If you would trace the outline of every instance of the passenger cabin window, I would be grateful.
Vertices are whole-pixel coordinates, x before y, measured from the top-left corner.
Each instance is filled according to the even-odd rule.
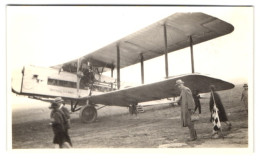
[[[48,78],[48,80],[47,84],[50,85],[62,87],[75,88],[77,88],[77,84],[76,82],[61,80],[56,79]],[[99,82],[96,84],[92,85],[93,91],[106,92],[107,92],[111,91],[116,90],[115,86],[114,86],[110,83],[103,83]],[[86,87],[80,86],[80,89],[88,89],[88,87]]]
[[[73,88],[77,88],[76,82],[67,81],[54,79],[48,78],[48,82],[47,83],[48,85],[52,85],[64,87]]]

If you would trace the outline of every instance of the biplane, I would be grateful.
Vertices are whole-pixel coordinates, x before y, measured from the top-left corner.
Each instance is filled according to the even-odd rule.
[[[50,101],[56,97],[62,97],[65,102],[71,105],[71,111],[74,112],[80,110],[80,120],[87,123],[95,121],[97,117],[97,109],[106,106],[120,106],[132,108],[138,105],[139,103],[173,97],[177,97],[180,93],[178,89],[175,85],[176,79],[182,79],[191,90],[197,90],[201,93],[205,93],[209,92],[209,85],[214,84],[217,90],[227,90],[233,88],[233,84],[222,80],[197,73],[195,73],[193,57],[193,46],[200,43],[231,33],[235,29],[232,25],[215,17],[202,13],[176,13],[149,26],[95,51],[72,61],[46,68],[34,66],[26,66],[21,70],[20,74],[12,77],[12,91],[17,94],[22,95],[26,95],[31,98],[46,101]],[[191,73],[177,76],[168,76],[168,53],[188,47],[190,48],[191,62]],[[144,84],[144,62],[163,55],[165,56],[165,79],[154,83]],[[120,69],[128,67],[135,64],[140,64],[141,79],[142,84],[137,86],[126,86],[120,80]],[[111,77],[101,75],[105,72],[111,73]],[[113,76],[115,69],[117,77]]]

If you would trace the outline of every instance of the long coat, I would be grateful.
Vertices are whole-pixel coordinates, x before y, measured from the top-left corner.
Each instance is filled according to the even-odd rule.
[[[217,94],[219,93],[213,92],[214,96],[214,99],[213,101],[213,97],[211,92],[210,103],[210,111],[211,113],[214,106],[214,101],[215,99],[216,108],[218,108],[219,112],[219,120],[222,122],[228,121],[228,119],[223,105],[219,95]]]
[[[62,144],[66,141],[66,137],[65,126],[64,124],[65,122],[61,112],[59,111],[61,110],[55,109],[53,110],[52,111],[50,116],[53,120],[52,123],[53,133],[54,131],[54,136],[53,143],[55,144],[59,144],[60,147],[62,147]]]
[[[247,109],[248,107],[248,90],[244,90],[242,93],[241,99],[244,103],[244,105]]]
[[[182,90],[181,91],[180,97],[181,103],[181,123],[183,127],[188,127],[186,126],[190,125],[191,121],[191,110],[194,109],[195,106],[194,101],[191,90],[187,87],[184,86]]]
[[[52,111],[50,117],[53,119],[52,124],[53,129],[54,133],[65,131],[63,130],[65,129],[64,122],[65,124],[64,120],[62,112],[61,113],[59,109],[55,109],[53,110]]]

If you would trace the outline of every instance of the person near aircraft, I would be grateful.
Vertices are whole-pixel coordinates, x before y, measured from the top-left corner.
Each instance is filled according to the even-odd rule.
[[[192,108],[193,110],[195,106],[193,96],[192,98],[192,93],[190,89],[188,87],[184,86],[184,82],[180,79],[176,81],[176,86],[181,90],[180,97],[179,102],[180,100],[181,106],[181,123],[183,127],[189,127],[190,137],[189,141],[193,141],[197,139],[197,135],[196,131],[194,127],[194,123],[195,122],[191,121]]]
[[[211,94],[210,98],[209,107],[210,105],[211,119],[210,117],[212,123],[218,125],[218,122],[223,122],[227,125],[229,130],[230,130],[232,125],[231,124],[228,120],[225,109],[222,103],[221,99],[219,95],[215,90],[216,89],[214,85],[210,85]],[[217,107],[218,111],[217,110],[218,114],[219,120],[215,121],[212,117],[214,116],[214,114],[212,114],[217,112],[213,111],[214,104]],[[219,129],[219,128],[214,128],[213,133],[214,134],[216,134]],[[215,125],[213,126],[215,127]]]
[[[194,114],[198,108],[199,114],[201,114],[201,107],[200,98],[201,98],[198,92],[198,90],[194,90],[192,96],[193,94],[194,103],[195,101],[195,105]]]
[[[135,104],[131,104],[129,108],[130,113],[132,116],[134,113],[137,117],[137,103],[133,103]]]
[[[245,83],[243,87],[244,89],[241,96],[241,101],[243,101],[244,105],[245,108],[248,113],[248,85],[246,84]]]
[[[54,98],[56,99],[52,102],[50,107],[48,107],[52,110],[50,115],[51,121],[51,125],[54,133],[54,137],[53,142],[55,146],[55,148],[71,148],[72,146],[71,140],[69,135],[68,132],[69,127],[68,120],[65,114],[66,111],[64,110],[65,108],[62,104],[63,100],[60,98]]]
[[[68,129],[69,130],[71,126],[70,113],[68,109],[68,108],[65,107],[65,103],[63,99],[61,97],[57,97],[56,99],[55,97],[55,102],[60,103],[59,111],[60,110],[61,110],[61,114],[62,112],[65,117],[65,131],[66,139],[72,148],[72,144],[68,131],[69,133]]]
[[[82,70],[81,83],[81,87],[84,87],[88,85],[93,83],[94,79],[93,71],[92,71],[91,67],[85,64],[82,65]]]

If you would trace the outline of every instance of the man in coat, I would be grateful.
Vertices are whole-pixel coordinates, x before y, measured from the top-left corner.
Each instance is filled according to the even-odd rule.
[[[247,112],[248,110],[248,85],[246,84],[244,84],[243,88],[244,86],[244,89],[241,96],[241,101],[243,101],[245,109],[246,109]]]
[[[68,129],[66,116],[65,116],[63,111],[60,109],[63,100],[59,100],[62,98],[57,98],[50,104],[52,105],[48,108],[52,109],[50,116],[51,118],[51,125],[53,129],[54,137],[53,142],[55,146],[55,148],[69,148],[72,146],[70,138],[68,134]]]
[[[68,109],[65,107],[65,103],[63,99],[60,97],[56,97],[58,98],[55,98],[54,102],[55,102],[59,104],[59,109],[63,116],[65,121],[65,132],[66,140],[70,145],[72,148],[72,143],[70,138],[68,129],[70,129],[71,125],[70,117],[70,113]]]
[[[191,90],[187,87],[184,86],[184,82],[180,79],[176,81],[176,85],[181,91],[180,97],[181,109],[181,123],[183,127],[188,127],[189,129],[190,135],[190,139],[188,140],[193,141],[197,139],[196,129],[195,131],[194,127],[194,124],[192,120],[191,122],[191,114],[193,113],[192,110],[195,106],[194,101]]]

